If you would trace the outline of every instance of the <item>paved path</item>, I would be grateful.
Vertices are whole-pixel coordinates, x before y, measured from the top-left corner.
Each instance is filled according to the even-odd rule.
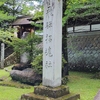
[[[95,100],[100,100],[100,89],[94,99]]]

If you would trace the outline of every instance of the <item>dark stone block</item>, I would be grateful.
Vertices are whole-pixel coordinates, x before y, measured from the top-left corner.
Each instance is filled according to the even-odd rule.
[[[33,93],[29,93],[27,94],[23,94],[20,99],[21,100],[79,100],[80,99],[80,95],[78,94],[68,94],[55,99],[55,98],[48,97],[40,95],[37,95]]]
[[[42,79],[41,75],[40,75],[37,73],[31,68],[27,68],[21,71],[19,70],[12,70],[10,73],[10,75],[13,80],[20,81],[20,82],[32,85],[36,85],[41,83]]]
[[[67,94],[69,94],[69,87],[65,86],[61,86],[56,88],[47,87],[43,86],[35,86],[34,89],[34,93],[36,94],[43,95],[48,97],[57,98],[63,96]]]
[[[2,77],[1,79],[0,77],[0,81],[3,81]]]
[[[23,70],[27,68],[31,68],[31,64],[25,63],[18,63],[20,64],[15,64],[12,68],[12,70]]]

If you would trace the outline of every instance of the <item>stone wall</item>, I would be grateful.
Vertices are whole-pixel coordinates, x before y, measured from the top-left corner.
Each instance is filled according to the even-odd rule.
[[[94,31],[96,32],[91,32],[77,33],[73,33],[68,35],[68,57],[69,65],[71,70],[86,71],[99,71],[100,69],[100,32],[98,31]]]
[[[5,58],[4,65],[5,67],[18,63],[18,59],[16,53],[12,53],[12,54]]]
[[[5,59],[7,57],[14,52],[12,47],[10,47],[5,44],[5,57],[4,55]],[[1,41],[0,43],[0,60],[1,58]]]
[[[15,64],[19,62],[19,58],[18,60],[16,53],[12,53],[12,54],[5,58],[4,63],[4,67],[5,67]],[[0,68],[1,66],[1,61],[0,63]]]

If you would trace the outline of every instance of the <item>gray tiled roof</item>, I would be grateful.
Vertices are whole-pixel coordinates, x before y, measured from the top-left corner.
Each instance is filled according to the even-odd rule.
[[[23,18],[19,18],[15,20],[15,21],[11,24],[15,26],[16,25],[24,25],[31,24],[33,22],[28,20],[30,17],[25,17]]]

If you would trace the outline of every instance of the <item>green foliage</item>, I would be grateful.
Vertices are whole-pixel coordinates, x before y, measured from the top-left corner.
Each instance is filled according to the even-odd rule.
[[[32,19],[34,22],[32,22],[32,26],[33,25],[38,28],[40,29],[38,30],[43,30],[43,7],[38,7],[41,8],[34,11],[34,15]]]
[[[12,16],[9,14],[9,12],[8,12],[9,10],[7,10],[8,8],[7,8],[7,5],[5,5],[5,4],[7,0],[2,0],[0,1],[0,23],[5,21],[9,21],[14,19],[14,16]],[[6,6],[4,7],[4,6]]]
[[[63,25],[67,22],[69,18],[71,18],[75,19],[79,17],[83,17],[92,14],[90,15],[95,14],[100,14],[100,1],[98,0],[94,1],[96,0],[67,0],[66,5],[66,11],[64,13],[63,21]]]
[[[28,37],[24,38],[26,39],[13,38],[12,37],[11,42],[8,43],[12,46],[13,46],[15,52],[20,53],[20,54],[24,52],[28,52],[29,54],[29,59],[31,60],[35,58],[35,56],[41,52],[43,51],[38,48],[37,49],[37,45],[41,42],[41,37],[38,36],[33,34],[32,35],[30,34],[29,33]]]
[[[68,76],[64,76],[62,79],[62,85],[67,85],[68,81]]]
[[[30,12],[37,9],[35,8],[37,7],[32,3],[29,7],[29,1],[30,3],[33,2],[33,0],[0,0],[0,23],[5,21],[10,22],[17,17],[15,16],[18,15],[32,15],[34,14]],[[34,1],[41,2],[41,0],[34,0]],[[33,6],[31,5],[33,4]],[[38,6],[37,8],[39,8]]]
[[[9,14],[8,13],[4,13],[1,11],[0,10],[0,14],[1,18],[0,16],[0,22],[3,21],[10,21],[14,19],[16,18],[12,16],[7,15]]]
[[[7,0],[0,0],[0,6],[4,4]]]
[[[21,3],[23,4],[21,4],[23,9],[21,10],[22,14],[27,15],[34,15],[34,13],[37,13],[35,12],[40,11],[41,7],[41,2],[43,1],[39,0],[23,0],[25,1]],[[38,3],[36,5],[33,3]],[[30,3],[30,5],[27,4]]]
[[[42,52],[42,50],[36,46],[42,41],[42,38],[39,36],[32,33],[33,34],[29,33],[29,34],[25,39],[21,39],[14,37],[14,34],[10,32],[13,32],[13,30],[9,31],[4,31],[0,30],[0,40],[9,45],[10,46],[12,46],[14,50],[17,54],[22,54],[24,52],[28,52],[29,54],[29,58],[30,60],[34,59],[36,55]]]
[[[33,20],[37,19],[40,20],[40,18],[43,18],[43,7],[40,7],[40,10],[36,10],[34,14]]]
[[[42,70],[43,60],[43,54],[40,54],[37,56],[36,57],[31,64],[32,64],[33,69],[37,72],[37,73],[42,74]]]
[[[9,39],[13,38],[14,37],[14,33],[13,35],[10,31],[5,30],[4,32],[4,30],[0,30],[0,41],[5,42],[5,44],[8,40]]]
[[[3,11],[0,11],[0,22],[10,20],[14,19],[14,17],[12,16],[8,16],[8,13],[4,13]]]
[[[62,54],[62,68],[65,66],[63,65],[67,63],[67,62]]]
[[[80,0],[68,0],[66,3],[66,9],[64,13],[63,21],[63,25],[67,22],[69,18],[74,17],[75,19],[76,15],[79,15],[74,11],[77,9],[81,9],[79,8],[85,6],[83,4],[85,3],[78,1]]]

